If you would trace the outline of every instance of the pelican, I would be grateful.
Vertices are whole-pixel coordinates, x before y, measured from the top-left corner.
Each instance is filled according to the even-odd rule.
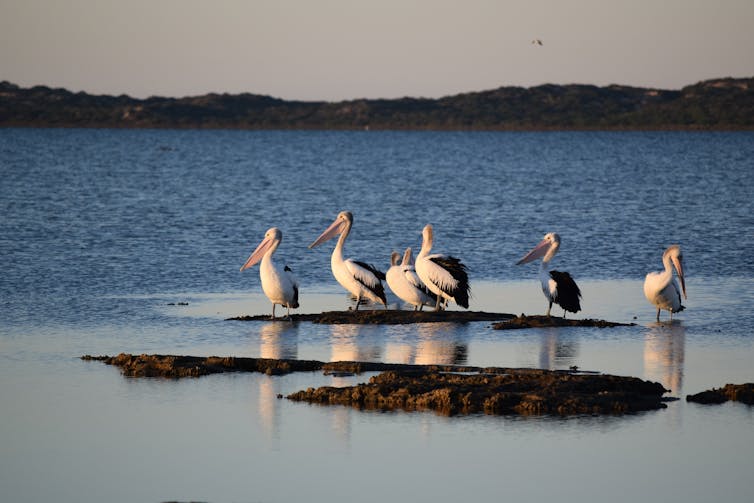
[[[470,287],[466,267],[460,260],[454,257],[441,254],[430,254],[433,243],[433,228],[431,224],[427,224],[422,231],[423,242],[420,252],[416,259],[415,269],[419,277],[429,290],[437,296],[435,311],[442,309],[449,300],[453,300],[457,304],[468,309],[469,305]]]
[[[352,227],[353,219],[351,212],[341,211],[333,222],[309,247],[311,249],[327,241],[336,235],[340,235],[331,257],[331,267],[335,280],[356,298],[356,311],[362,298],[366,298],[376,303],[382,303],[387,308],[386,296],[381,281],[385,279],[385,274],[371,265],[356,260],[343,258],[343,249],[345,241]]]
[[[548,301],[546,316],[550,316],[551,307],[554,302],[564,308],[564,318],[566,310],[575,313],[581,310],[580,301],[581,293],[579,288],[569,273],[549,269],[549,263],[559,249],[561,239],[557,233],[547,233],[539,244],[518,261],[516,265],[524,264],[542,257],[539,276],[543,293]]]
[[[683,268],[683,258],[679,245],[672,245],[666,249],[662,257],[665,271],[657,272],[650,272],[646,276],[643,288],[646,298],[657,307],[657,321],[659,321],[661,309],[669,310],[671,322],[673,314],[686,308],[681,304],[681,291],[684,298],[687,298]],[[680,280],[680,288],[672,273],[672,267],[674,267]]]
[[[399,253],[395,252],[391,253],[391,265],[386,274],[386,280],[389,287],[401,300],[414,306],[414,311],[421,310],[425,304],[430,305],[436,303],[436,295],[429,291],[417,274],[412,259],[412,250],[410,247],[405,250],[401,263],[401,258]]]
[[[299,307],[298,297],[299,293],[299,287],[298,282],[287,265],[282,269],[272,261],[272,256],[277,249],[282,240],[282,232],[275,226],[266,231],[264,238],[239,270],[243,271],[261,261],[260,270],[260,277],[263,291],[272,303],[272,319],[275,320],[275,307],[277,303],[287,308],[287,317],[290,318],[290,309]]]

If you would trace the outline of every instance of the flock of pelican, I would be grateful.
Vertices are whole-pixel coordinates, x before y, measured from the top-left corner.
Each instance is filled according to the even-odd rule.
[[[368,263],[344,257],[343,249],[353,224],[353,217],[350,211],[342,211],[328,227],[309,246],[310,250],[338,236],[338,240],[331,257],[331,269],[336,281],[356,299],[355,310],[365,300],[387,307],[387,299],[382,281],[386,281],[392,292],[404,302],[414,306],[414,310],[421,310],[425,305],[434,307],[436,311],[445,309],[450,301],[464,308],[469,308],[470,286],[466,267],[457,257],[431,252],[433,244],[433,227],[429,223],[423,228],[421,249],[414,262],[411,248],[407,248],[402,256],[396,252],[392,252],[391,265],[386,274]],[[299,284],[288,265],[281,268],[273,262],[272,257],[282,240],[282,232],[274,226],[266,232],[264,238],[241,267],[242,271],[260,262],[260,277],[263,291],[272,304],[272,319],[275,319],[275,305],[286,307],[288,319],[291,310],[299,307]],[[560,236],[556,233],[548,233],[536,246],[519,260],[516,265],[525,264],[541,258],[539,276],[543,293],[548,302],[546,313],[548,317],[554,302],[566,312],[576,313],[581,310],[581,291],[569,273],[550,269],[550,262],[560,248]],[[644,293],[649,302],[657,308],[657,322],[662,309],[669,311],[671,320],[674,313],[682,311],[681,294],[686,298],[682,253],[678,245],[672,245],[663,254],[664,271],[647,273],[644,284]],[[672,272],[674,268],[680,281],[680,287]]]

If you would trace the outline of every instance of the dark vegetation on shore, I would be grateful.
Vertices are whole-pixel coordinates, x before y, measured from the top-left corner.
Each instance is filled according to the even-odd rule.
[[[311,101],[291,101],[255,94],[215,94],[178,98],[152,97],[139,100],[128,96],[95,95],[42,86],[22,88],[6,81],[0,82],[0,127],[56,127],[230,129],[443,130],[754,130],[754,77],[713,79],[687,86],[680,90],[665,90],[614,85],[603,87],[588,85],[542,85],[528,88],[504,87],[488,91],[464,93],[440,98],[363,99],[337,102]]]

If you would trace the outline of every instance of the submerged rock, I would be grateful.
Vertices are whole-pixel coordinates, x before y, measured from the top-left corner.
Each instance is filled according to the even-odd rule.
[[[451,373],[425,369],[415,370],[395,370],[384,372],[359,385],[339,388],[333,387],[311,388],[288,395],[288,399],[328,405],[346,405],[362,409],[391,410],[399,409],[408,411],[431,410],[444,415],[483,414],[501,415],[514,414],[528,415],[553,414],[561,415],[602,414],[622,414],[664,408],[662,395],[667,391],[662,385],[636,378],[597,374],[576,374],[564,371],[489,368],[477,373]]]
[[[754,405],[754,383],[747,383],[743,384],[727,384],[722,388],[715,388],[692,395],[687,395],[686,400],[689,402],[693,402],[705,404],[718,404],[723,403],[729,400],[734,401],[738,401],[750,405]]]
[[[534,315],[522,315],[518,316],[512,316],[509,320],[493,324],[492,328],[498,330],[533,328],[558,327],[598,327],[600,328],[622,326],[634,326],[636,323],[621,323],[602,320],[586,319],[568,319],[554,316]]]

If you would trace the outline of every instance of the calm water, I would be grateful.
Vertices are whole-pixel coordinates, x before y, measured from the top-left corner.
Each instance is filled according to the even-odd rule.
[[[754,259],[749,251],[754,248],[754,133],[464,133],[22,130],[0,130],[0,252],[5,266],[0,277],[0,496],[3,501],[297,501],[457,500],[472,497],[526,501],[563,500],[750,501],[754,409],[737,403],[708,408],[677,400],[664,410],[625,417],[538,418],[440,417],[430,413],[364,413],[345,408],[312,407],[274,398],[309,386],[361,382],[369,376],[346,379],[307,373],[275,378],[259,375],[225,375],[178,381],[124,379],[114,368],[78,360],[79,355],[149,352],[511,366],[588,369],[658,380],[677,397],[733,382],[754,382]],[[548,231],[559,231],[563,244],[554,264],[573,273],[584,293],[582,316],[636,322],[635,327],[495,332],[486,324],[371,327],[224,321],[228,316],[268,313],[271,307],[261,293],[257,268],[240,274],[237,270],[271,225],[285,233],[277,259],[290,265],[302,281],[300,313],[345,308],[349,302],[328,271],[331,243],[311,251],[306,248],[343,208],[355,214],[346,254],[388,268],[390,251],[420,246],[422,226],[433,222],[437,250],[460,256],[470,268],[473,310],[542,313],[546,306],[537,283],[537,265],[512,265]],[[686,261],[689,299],[674,323],[654,324],[654,309],[644,300],[641,285],[647,271],[660,269],[663,248],[680,242]]]

